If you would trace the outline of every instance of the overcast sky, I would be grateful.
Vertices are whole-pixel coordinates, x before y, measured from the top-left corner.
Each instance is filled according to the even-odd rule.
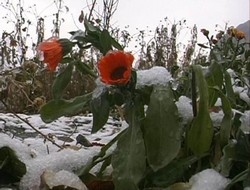
[[[230,26],[235,26],[250,19],[250,0],[119,0],[118,8],[113,18],[112,23],[116,26],[121,27],[121,29],[129,25],[128,29],[132,34],[136,32],[136,28],[142,30],[147,28],[153,29],[160,24],[160,21],[167,17],[169,21],[173,23],[185,19],[188,26],[192,27],[195,23],[198,26],[198,31],[202,28],[206,28],[214,31],[216,23],[224,29],[226,22]],[[50,30],[53,26],[51,21],[53,13],[57,11],[54,1],[56,0],[22,0],[25,8],[25,15],[31,19],[35,19],[35,14],[42,17],[47,16],[45,21],[45,26],[47,30],[45,37],[49,38],[51,34]],[[68,37],[67,32],[72,30],[83,29],[82,25],[77,21],[81,10],[88,12],[86,2],[91,3],[91,0],[64,0],[62,4],[70,8],[68,13],[63,9],[65,12],[61,14],[65,21],[61,26],[62,34],[61,32],[61,37]],[[13,29],[12,25],[6,23],[6,19],[2,19],[6,12],[4,8],[0,7],[1,16],[0,21],[1,25],[0,32]],[[29,5],[37,4],[36,8],[30,9]],[[10,0],[14,6],[18,0]],[[0,0],[1,4],[5,4],[6,0]],[[102,0],[97,0],[100,6],[102,4]]]

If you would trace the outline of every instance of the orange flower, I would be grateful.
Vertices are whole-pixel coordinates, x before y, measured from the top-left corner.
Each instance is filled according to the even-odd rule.
[[[58,66],[59,62],[61,62],[63,55],[63,49],[62,45],[58,39],[54,37],[51,38],[45,41],[40,43],[38,46],[38,51],[41,52],[41,57],[44,63],[46,63],[48,66],[50,71],[55,71],[56,67]]]
[[[73,43],[67,39],[59,39],[55,37],[52,37],[45,41],[40,43],[37,48],[39,53],[40,53],[42,60],[42,61],[48,65],[50,71],[55,71],[55,70],[57,66],[61,61],[63,56],[69,53],[71,50],[74,44],[75,43]]]
[[[241,31],[237,31],[236,36],[237,39],[240,40],[244,38],[245,38],[245,33]]]
[[[98,68],[100,72],[102,82],[112,85],[123,85],[127,84],[130,79],[131,75],[132,65],[134,58],[132,54],[124,52],[125,51],[110,51],[112,52],[108,52],[105,56],[101,58],[98,64]]]
[[[230,29],[229,27],[228,34],[231,35],[233,37],[237,38],[239,40],[243,39],[244,37],[245,39],[245,33],[237,29],[238,28],[231,27]]]

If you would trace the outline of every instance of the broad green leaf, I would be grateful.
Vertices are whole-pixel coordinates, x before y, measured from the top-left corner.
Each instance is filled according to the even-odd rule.
[[[143,124],[143,128],[144,138],[146,149],[148,162],[152,169],[156,171],[165,166],[169,163],[176,157],[179,152],[181,144],[181,127],[179,123],[179,117],[177,108],[174,101],[174,97],[171,88],[168,86],[162,86],[158,85],[160,86],[155,86],[151,94],[150,101],[146,114],[146,117]]]
[[[61,59],[61,64],[66,64],[73,61],[73,58],[71,57],[63,57],[62,61]]]
[[[194,72],[196,76],[196,82],[199,92],[199,107],[197,115],[193,120],[189,130],[188,129],[187,136],[187,140],[188,146],[192,151],[195,155],[200,155],[208,151],[209,151],[212,142],[213,134],[213,127],[211,119],[209,114],[208,107],[208,91],[207,84],[203,75],[201,67],[198,65],[194,65],[193,68]]]
[[[72,74],[73,66],[72,64],[69,64],[64,71],[59,74],[56,78],[53,84],[52,89],[53,98],[56,99],[60,99],[62,96],[65,89],[69,83],[71,79]]]
[[[111,41],[112,46],[119,50],[123,50],[124,49],[112,36]]]
[[[216,87],[220,89],[222,88],[223,82],[223,74],[222,70],[221,65],[216,62],[213,62],[209,68],[209,70],[206,76],[207,85],[212,87]],[[209,107],[212,107],[216,102],[218,98],[218,92],[211,89],[208,89],[209,97]]]
[[[110,110],[109,95],[109,94],[108,90],[104,90],[101,94],[100,96],[96,97],[91,100],[90,105],[91,111],[93,115],[93,122],[92,131],[90,132],[94,133],[96,132],[103,127],[106,123],[108,119]]]
[[[232,104],[235,105],[236,103],[235,95],[234,92],[231,80],[231,78],[230,74],[226,71],[224,71],[225,84],[226,94]]]
[[[142,133],[140,126],[140,120],[138,111],[140,108],[135,101],[135,104],[130,106],[129,112],[126,114],[130,115],[126,118],[129,118],[129,126],[126,132],[120,138],[117,143],[117,147],[113,153],[112,160],[113,171],[112,175],[116,190],[138,190],[138,184],[143,177],[146,167],[146,161],[145,148]]]
[[[220,91],[218,91],[222,102],[222,108],[224,115],[224,116],[221,123],[220,134],[220,139],[221,145],[222,147],[229,143],[228,142],[230,137],[230,136],[232,125],[233,114],[232,110],[231,105],[227,97]]]
[[[186,171],[189,170],[191,165],[198,161],[198,158],[194,156],[190,156],[179,160],[174,160],[171,162],[165,167],[161,169],[156,172],[151,173],[146,177],[147,183],[151,186],[163,187],[167,187],[184,177]]]
[[[102,48],[101,51],[104,56],[108,51],[112,50],[112,46],[111,41],[112,43],[112,38],[107,30],[104,29],[101,33],[100,38],[100,43]]]
[[[70,100],[58,99],[60,100],[52,100],[47,103],[43,106],[42,107],[40,111],[41,118],[44,122],[48,123],[53,121],[57,119],[62,116],[76,114],[83,110],[84,107],[87,106],[92,97],[92,93],[89,93],[89,94],[78,96]]]
[[[211,88],[208,89],[215,91],[216,91],[221,100],[222,104],[222,108],[224,115],[224,116],[221,123],[220,132],[220,141],[221,147],[222,147],[229,143],[228,142],[229,139],[232,126],[233,113],[232,110],[231,105],[228,99],[223,93],[221,90],[215,87]]]
[[[20,161],[13,150],[7,146],[5,146],[0,148],[0,184],[7,184],[12,183],[19,182],[22,177],[26,172],[26,167],[24,163]]]

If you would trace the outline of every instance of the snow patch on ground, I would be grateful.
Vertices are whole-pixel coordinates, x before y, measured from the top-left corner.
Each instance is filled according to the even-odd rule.
[[[45,123],[41,120],[40,115],[29,115],[19,114],[19,116],[28,121],[33,126],[43,133],[53,139],[56,144],[67,148],[61,149],[51,142],[44,139],[41,135],[36,132],[28,125],[12,114],[6,114],[0,113],[1,122],[0,123],[0,147],[8,146],[14,150],[21,161],[24,162],[27,168],[27,172],[23,177],[20,184],[20,190],[26,190],[30,189],[35,190],[39,190],[41,175],[47,170],[55,173],[63,170],[73,172],[86,164],[91,159],[98,154],[102,146],[106,144],[120,132],[127,127],[126,122],[121,121],[111,118],[110,117],[106,125],[95,134],[91,134],[92,120],[92,115],[85,116],[81,115],[70,117],[62,117],[51,123]],[[80,145],[76,145],[76,137],[80,134],[82,135],[95,145],[94,146],[86,147]],[[110,147],[110,151],[114,150],[114,147]],[[94,172],[99,168],[94,168],[92,172]]]

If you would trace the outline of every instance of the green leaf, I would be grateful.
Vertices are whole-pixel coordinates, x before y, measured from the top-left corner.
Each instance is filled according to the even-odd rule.
[[[117,143],[117,146],[113,154],[112,159],[113,172],[112,175],[116,190],[138,190],[138,184],[143,177],[146,167],[146,163],[145,148],[142,133],[140,126],[140,119],[139,117],[140,113],[138,113],[140,107],[135,101],[135,105],[130,105],[128,114],[129,122],[129,126],[126,132],[120,138]]]
[[[104,90],[100,96],[93,98],[90,104],[90,106],[93,116],[93,122],[92,131],[90,132],[94,133],[96,132],[103,127],[106,123],[108,119],[110,110],[110,105],[108,97],[109,97],[109,93],[108,90]]]
[[[112,46],[119,50],[123,50],[124,49],[112,36],[111,41]]]
[[[203,75],[202,71],[201,66],[197,65],[193,65],[193,69],[196,76],[196,83],[198,87],[199,91],[200,98],[199,101],[199,109],[197,115],[193,120],[190,128],[187,133],[187,144],[194,154],[198,156],[208,151],[209,151],[212,142],[213,134],[213,127],[211,119],[209,114],[208,107],[208,91],[207,84]]]
[[[235,152],[236,142],[234,141],[230,141],[225,147],[224,145],[223,151],[223,155],[221,159],[220,165],[221,173],[222,174],[227,177],[228,175],[229,177],[229,173],[233,165],[233,161],[234,161],[236,157]]]
[[[111,41],[112,43],[112,38],[107,30],[104,29],[101,33],[100,38],[100,43],[102,48],[101,51],[104,56],[108,51],[112,50],[112,46]]]
[[[57,119],[62,116],[76,114],[83,110],[84,107],[88,104],[92,97],[92,93],[91,93],[80,96],[78,96],[70,100],[58,99],[60,100],[52,100],[47,103],[43,106],[42,107],[40,111],[41,118],[44,122],[48,123],[53,121]]]
[[[220,89],[222,89],[223,81],[223,74],[221,65],[216,62],[213,62],[209,68],[209,70],[206,76],[207,85],[212,87],[216,87]],[[218,92],[212,89],[208,89],[209,97],[209,107],[212,107],[216,102],[218,98]]]
[[[150,102],[146,113],[146,117],[144,121],[143,128],[144,138],[147,154],[148,163],[155,172],[169,163],[176,157],[179,152],[181,144],[181,127],[179,123],[179,117],[177,108],[174,101],[174,97],[171,88],[168,86],[162,86],[154,86],[150,99]]]
[[[229,141],[232,125],[233,114],[230,102],[226,96],[225,96],[221,90],[215,87],[211,88],[208,89],[215,91],[216,91],[221,100],[222,104],[222,108],[224,115],[224,116],[221,123],[220,132],[220,141],[221,147],[226,146],[224,145],[228,144],[228,139]]]
[[[232,104],[235,105],[236,103],[235,95],[234,92],[231,80],[231,78],[230,74],[226,71],[224,71],[225,84],[226,94]]]
[[[14,151],[10,148],[6,146],[0,148],[0,184],[7,184],[12,183],[19,182],[22,177],[26,172],[26,167],[24,163],[19,160]]]
[[[185,173],[185,172],[189,170],[191,165],[198,161],[198,158],[194,156],[190,156],[182,159],[176,160],[174,160],[171,162],[165,167],[161,169],[156,172],[151,173],[146,177],[147,183],[151,185],[152,186],[163,187],[167,187],[176,182],[184,177]]]
[[[69,64],[64,71],[59,74],[56,78],[53,84],[52,89],[52,94],[54,99],[60,99],[62,96],[65,89],[69,83],[71,79],[72,74],[73,66],[72,64]]]
[[[61,64],[65,64],[73,61],[73,58],[71,57],[63,57],[62,61],[61,59]]]

